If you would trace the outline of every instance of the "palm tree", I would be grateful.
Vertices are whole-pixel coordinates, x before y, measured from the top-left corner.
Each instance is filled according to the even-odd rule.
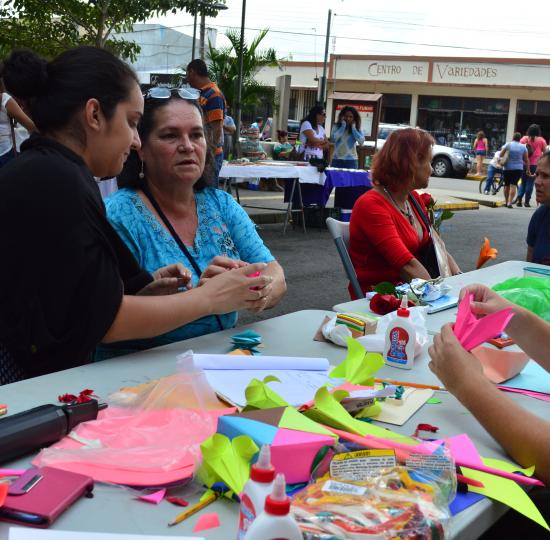
[[[241,99],[243,110],[251,109],[264,101],[274,102],[274,89],[261,83],[254,78],[262,67],[279,67],[282,59],[278,59],[274,49],[258,50],[260,44],[269,31],[265,28],[257,35],[249,45],[244,41],[243,48],[243,82]],[[230,30],[225,34],[230,42],[230,46],[214,49],[210,42],[208,52],[209,70],[212,78],[217,84],[223,93],[229,105],[234,105],[236,100],[239,63],[238,59],[240,50],[240,33],[235,30]]]

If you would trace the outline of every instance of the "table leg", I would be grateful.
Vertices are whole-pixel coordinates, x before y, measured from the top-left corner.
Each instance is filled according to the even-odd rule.
[[[300,179],[295,179],[298,185],[298,195],[301,212],[304,233],[306,233],[305,215],[304,211],[304,207],[303,203],[301,186],[299,180]]]
[[[283,234],[286,234],[287,224],[288,226],[289,217],[292,217],[292,209],[293,197],[296,185],[296,183],[298,179],[293,177],[292,181],[292,185],[288,203],[287,208],[283,230]]]

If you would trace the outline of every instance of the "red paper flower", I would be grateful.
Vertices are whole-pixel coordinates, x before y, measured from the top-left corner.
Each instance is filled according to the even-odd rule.
[[[64,403],[83,403],[91,401],[92,399],[96,397],[93,393],[94,391],[90,389],[83,389],[78,396],[71,394],[65,394],[58,396],[58,401]]]
[[[370,301],[370,309],[375,313],[380,315],[384,315],[391,312],[396,311],[400,306],[401,300],[393,295],[388,294],[384,295],[380,294],[375,294]],[[408,303],[408,307],[413,307],[416,305],[409,300]]]

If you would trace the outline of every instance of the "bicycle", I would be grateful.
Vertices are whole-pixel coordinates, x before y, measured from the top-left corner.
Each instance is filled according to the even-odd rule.
[[[490,190],[492,195],[496,195],[504,185],[504,175],[502,170],[497,170],[493,178],[493,182]],[[484,177],[479,183],[479,193],[481,194],[485,193],[485,188],[486,180]]]

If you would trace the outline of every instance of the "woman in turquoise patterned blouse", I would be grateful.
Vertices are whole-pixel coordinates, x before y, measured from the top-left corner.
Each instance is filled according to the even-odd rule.
[[[271,290],[262,305],[252,309],[259,311],[274,306],[287,290],[283,271],[257,233],[255,226],[241,206],[226,192],[209,186],[213,159],[205,134],[202,114],[196,100],[182,98],[177,89],[162,99],[145,96],[144,114],[139,130],[142,145],[137,154],[131,155],[119,180],[120,189],[105,201],[109,220],[144,269],[151,271],[165,265],[180,262],[192,272],[192,286],[197,287],[217,274],[255,262],[269,263],[263,274],[272,276]],[[125,342],[103,347],[98,351],[97,358],[104,358],[157,346],[233,327],[237,320],[237,312],[205,317],[153,339]]]

